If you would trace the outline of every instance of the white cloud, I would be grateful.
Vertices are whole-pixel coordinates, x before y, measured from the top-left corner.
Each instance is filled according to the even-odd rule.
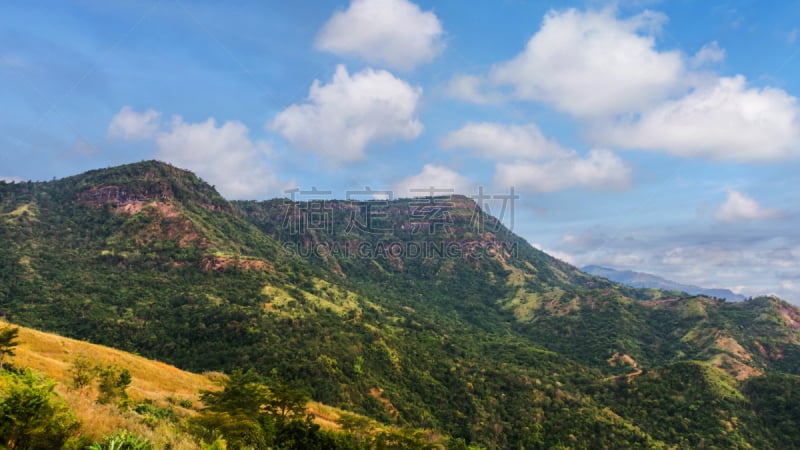
[[[602,248],[607,240],[607,237],[593,232],[580,232],[582,233],[567,232],[562,236],[560,245],[579,253],[584,253],[587,251]]]
[[[545,17],[541,28],[529,41],[524,51],[512,60],[495,67],[489,75],[489,83],[511,87],[514,97],[519,99],[546,102],[560,110],[579,117],[595,117],[635,111],[664,98],[681,84],[684,73],[683,57],[678,51],[658,52],[653,35],[667,19],[664,15],[647,11],[627,19],[618,19],[612,9],[583,12],[572,9],[564,11],[550,11]]]
[[[587,157],[583,158],[575,152],[569,152],[555,159],[542,163],[527,161],[518,161],[511,163],[497,163],[495,177],[495,183],[501,186],[512,186],[516,188],[536,192],[550,192],[572,188],[620,189],[628,186],[630,182],[630,170],[621,159],[608,150],[594,149],[589,152]]]
[[[537,249],[553,257],[569,264],[575,265],[577,264],[574,256],[566,252],[562,251],[548,249],[537,243],[533,243],[532,246]]]
[[[790,280],[783,280],[780,284],[783,291],[793,294],[794,298],[800,295],[800,287],[794,281]]]
[[[423,126],[416,117],[417,107],[423,90],[397,78],[387,71],[367,69],[351,76],[341,64],[337,68],[331,84],[323,85],[317,80],[312,84],[307,103],[294,104],[278,114],[267,128],[278,132],[294,145],[309,150],[336,161],[349,162],[363,159],[365,148],[374,141],[392,139],[413,140],[423,132]]]
[[[706,44],[692,57],[677,51],[661,51],[656,46],[655,36],[667,19],[663,14],[647,11],[629,18],[618,18],[613,7],[599,11],[550,11],[523,51],[512,60],[498,64],[486,75],[458,75],[451,79],[447,89],[451,96],[481,104],[510,100],[524,100],[541,102],[579,118],[589,129],[593,144],[600,147],[618,147],[630,149],[663,151],[679,156],[738,161],[777,161],[800,155],[800,107],[796,98],[778,87],[749,87],[744,76],[723,77],[702,68],[725,60],[725,52],[715,40]]]
[[[0,181],[3,181],[9,183],[20,183],[24,181],[23,178],[15,176],[0,176]]]
[[[763,252],[763,257],[771,266],[782,269],[789,269],[794,267],[800,259],[800,252],[791,249],[787,247],[775,248],[765,252]]]
[[[620,158],[610,151],[602,149],[592,149],[584,158],[576,151],[563,148],[555,141],[546,138],[535,124],[519,125],[508,125],[485,122],[481,123],[470,123],[446,136],[440,144],[445,148],[464,148],[470,150],[479,157],[495,162],[495,184],[499,187],[512,187],[533,192],[550,192],[573,188],[618,189],[626,187],[630,184],[631,170]]]
[[[615,126],[604,126],[595,135],[602,144],[627,148],[665,151],[682,157],[702,157],[743,161],[763,161],[784,159],[800,154],[800,109],[796,98],[777,88],[748,88],[743,75],[730,78],[718,78],[714,84],[699,87],[680,99],[665,102],[643,113],[637,121],[620,122]]]
[[[218,127],[214,118],[198,123],[186,123],[179,117],[174,117],[169,130],[158,134],[156,141],[159,149],[157,157],[179,166],[188,168],[216,186],[222,194],[229,198],[238,199],[258,197],[263,198],[275,193],[282,186],[263,158],[269,153],[269,144],[264,141],[254,141],[250,139],[248,127],[237,121],[226,121]]]
[[[475,192],[474,185],[472,181],[453,170],[446,167],[435,164],[426,164],[420,173],[406,178],[395,183],[393,187],[393,191],[395,198],[399,198],[422,197],[431,195],[431,189],[433,188],[433,195],[442,195],[457,194],[468,195]]]
[[[800,296],[780,284],[782,280],[800,280],[800,235],[796,217],[785,215],[786,220],[774,220],[736,226],[721,226],[713,222],[704,226],[696,222],[654,228],[651,223],[627,223],[620,227],[591,225],[587,228],[570,230],[560,239],[542,243],[550,250],[568,252],[579,265],[594,264],[655,274],[677,282],[706,287],[724,287],[746,296],[777,292],[785,299],[800,304]]]
[[[107,133],[110,138],[133,139],[143,139],[152,138],[158,132],[160,113],[152,109],[149,109],[142,113],[138,113],[129,106],[124,106],[113,118],[108,128]]]
[[[611,255],[608,259],[604,260],[603,265],[609,265],[613,267],[632,268],[636,268],[640,267],[644,261],[642,256],[630,253],[625,254],[617,254]]]
[[[776,210],[763,207],[757,201],[743,193],[735,190],[729,190],[726,201],[719,207],[715,214],[716,219],[723,222],[736,222],[746,220],[754,220],[773,219],[781,216],[780,212]]]
[[[255,141],[250,138],[248,128],[239,121],[227,121],[218,126],[214,118],[209,118],[205,122],[193,123],[184,122],[180,116],[174,116],[170,124],[162,124],[159,120],[161,113],[151,109],[141,114],[126,106],[112,120],[109,130],[109,137],[125,139],[152,139],[158,147],[156,157],[194,172],[210,183],[214,184],[223,196],[234,199],[265,198],[276,194],[278,190],[288,186],[278,180],[265,158],[271,152],[267,141]]]
[[[446,87],[447,94],[452,97],[478,104],[489,104],[501,102],[504,98],[499,92],[487,91],[484,78],[476,75],[467,75],[461,74],[453,77],[448,83]]]
[[[395,69],[408,70],[420,64],[432,61],[444,48],[442,25],[434,13],[429,11],[424,12],[415,4],[406,0],[353,0],[347,10],[336,12],[324,26],[317,38],[316,45],[318,49],[340,55],[356,55],[371,63],[384,64]]]
[[[709,64],[718,63],[724,60],[726,56],[725,50],[720,47],[717,41],[713,41],[710,43],[705,45],[692,57],[691,61],[692,67],[700,67]]]
[[[662,250],[658,262],[668,267],[672,267],[671,271],[676,269],[683,279],[687,279],[701,286],[709,286],[715,284],[713,280],[715,270],[718,275],[722,275],[720,268],[736,270],[746,270],[747,265],[764,262],[748,247],[740,243],[738,248],[729,248],[713,243],[688,246],[679,246]],[[741,282],[743,277],[736,277]]]
[[[441,145],[445,148],[463,148],[471,150],[479,156],[489,159],[523,158],[528,159],[538,159],[560,155],[565,152],[557,142],[547,139],[535,124],[521,125],[506,125],[484,122],[482,123],[469,123],[460,129],[452,132],[442,140]]]

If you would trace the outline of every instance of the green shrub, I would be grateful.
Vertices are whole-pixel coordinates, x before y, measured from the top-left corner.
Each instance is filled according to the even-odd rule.
[[[123,431],[115,435],[107,437],[101,442],[95,443],[88,447],[88,450],[152,450],[153,448],[152,444],[146,439],[133,434],[127,431]]]
[[[24,449],[46,449],[61,448],[64,444],[76,431],[79,425],[73,414],[64,403],[53,391],[55,382],[45,377],[35,374],[28,369],[18,374],[5,373],[0,381],[0,386],[5,386],[0,392],[0,446]]]

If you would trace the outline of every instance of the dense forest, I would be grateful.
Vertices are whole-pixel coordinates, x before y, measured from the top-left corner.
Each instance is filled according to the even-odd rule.
[[[192,173],[153,161],[94,171],[52,182],[0,183],[0,314],[15,323],[119,348],[195,371],[222,370],[250,390],[255,382],[241,377],[291,384],[312,399],[392,425],[437,430],[451,446],[501,448],[800,448],[795,431],[800,420],[797,398],[800,386],[800,310],[778,299],[764,297],[737,302],[667,291],[634,289],[589,275],[532,247],[467,198],[458,196],[361,202],[340,201],[298,202],[286,199],[257,202],[229,202]],[[205,398],[211,407],[225,400],[215,393]],[[266,448],[268,441],[247,444]]]

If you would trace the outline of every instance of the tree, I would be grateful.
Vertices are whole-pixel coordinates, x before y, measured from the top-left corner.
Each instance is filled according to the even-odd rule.
[[[441,447],[437,444],[427,440],[422,430],[406,429],[388,429],[378,434],[375,438],[372,444],[373,448],[380,450],[388,450],[412,448],[417,449],[436,449]]]
[[[216,412],[222,412],[234,414],[240,414],[253,419],[264,413],[264,409],[272,397],[269,389],[261,383],[260,377],[252,370],[246,372],[236,369],[223,384],[223,389],[219,391],[201,391],[201,399],[205,405],[205,410]]]
[[[279,430],[275,440],[275,448],[284,449],[325,450],[343,450],[367,448],[366,445],[362,445],[356,440],[354,436],[341,433],[330,432],[322,430],[320,426],[313,421],[313,416],[309,415],[303,420],[295,419],[288,422]]]
[[[277,419],[279,426],[290,420],[304,416],[307,404],[310,396],[303,388],[298,385],[294,385],[279,381],[271,384],[272,395],[266,405],[267,409]]]
[[[14,348],[20,343],[17,340],[20,328],[7,325],[0,328],[0,370],[3,370],[3,363],[5,356],[15,356]]]
[[[338,422],[344,431],[351,433],[360,439],[362,439],[369,435],[369,432],[372,427],[370,419],[358,415],[341,412],[339,416]]]
[[[68,372],[70,373],[72,385],[72,388],[77,389],[82,389],[91,384],[97,374],[97,370],[86,356],[82,355],[78,355],[74,359]]]
[[[127,369],[114,366],[109,366],[99,370],[99,380],[100,378],[99,388],[98,403],[110,403],[115,400],[119,399],[123,401],[128,399],[126,390],[132,380],[131,374]]]
[[[218,391],[201,391],[201,399],[206,406],[194,423],[208,431],[206,438],[215,439],[220,435],[227,441],[227,448],[232,450],[246,448],[266,448],[269,441],[274,433],[272,417],[267,414],[266,406],[272,397],[268,388],[261,383],[261,379],[252,370],[245,372],[236,369],[223,384],[223,389]]]
[[[60,448],[76,431],[79,424],[72,413],[63,401],[54,394],[55,381],[35,374],[29,369],[20,374],[5,373],[0,381],[0,385],[5,385],[0,395],[0,448],[43,449]]]

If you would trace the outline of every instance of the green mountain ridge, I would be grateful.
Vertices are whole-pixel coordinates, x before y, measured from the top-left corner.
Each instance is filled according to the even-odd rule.
[[[0,312],[14,322],[131,351],[193,371],[250,368],[308,385],[314,399],[390,423],[430,428],[487,448],[681,448],[712,447],[751,448],[800,447],[781,431],[800,421],[794,397],[800,386],[800,310],[774,297],[731,303],[704,297],[677,298],[664,291],[633,289],[583,272],[536,249],[481,210],[473,200],[459,196],[360,202],[227,201],[194,174],[151,160],[48,182],[0,184]]]

